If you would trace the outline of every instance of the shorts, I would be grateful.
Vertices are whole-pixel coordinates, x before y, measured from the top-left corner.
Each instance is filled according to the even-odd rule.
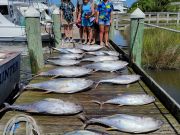
[[[99,19],[98,22],[99,20],[99,25],[104,25],[109,26],[110,24],[110,20],[105,20]]]
[[[61,21],[61,22],[63,25],[67,25],[73,22],[69,22],[63,18]]]
[[[91,27],[93,24],[94,23],[89,21],[91,20],[89,19],[82,18],[81,22],[83,27]]]

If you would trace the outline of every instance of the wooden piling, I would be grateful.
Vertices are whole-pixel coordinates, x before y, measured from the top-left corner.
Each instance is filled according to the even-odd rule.
[[[131,21],[131,27],[130,25],[131,30],[130,33],[131,39],[129,52],[131,60],[135,61],[135,63],[139,66],[141,66],[141,55],[142,51],[143,37],[144,28],[144,24],[141,23],[144,23],[145,14],[138,8],[130,15]]]
[[[112,21],[113,20],[110,26],[109,35],[109,39],[112,40],[114,35],[115,28],[114,17],[114,13],[112,17],[113,17]]]
[[[26,30],[28,45],[28,49],[30,58],[31,68],[33,74],[37,73],[40,69],[44,67],[44,63],[42,47],[41,31],[40,26],[40,14],[35,8],[31,7],[29,7],[27,11],[25,13],[25,20]]]
[[[54,35],[55,47],[60,47],[61,42],[62,38],[61,33],[61,29],[60,16],[59,9],[56,7],[53,12],[52,14],[53,24],[53,31]]]

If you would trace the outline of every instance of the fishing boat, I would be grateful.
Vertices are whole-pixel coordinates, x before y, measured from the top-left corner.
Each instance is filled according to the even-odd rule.
[[[20,53],[18,52],[9,52],[3,53],[5,52],[0,52],[0,105],[6,101],[10,96],[13,92],[14,94],[17,89],[18,91],[19,86],[20,76]]]
[[[30,3],[25,1],[26,0],[11,0],[13,1],[7,0],[1,0],[0,3],[0,41],[26,41],[25,24],[25,18],[24,16],[26,11],[30,5],[36,8],[40,13],[40,21],[42,28],[48,26],[48,27],[50,26],[51,18],[48,14],[48,6],[43,3],[38,2],[34,2]],[[48,33],[47,33],[44,31],[46,30],[42,31],[42,40],[47,40],[49,37]]]
[[[113,2],[114,11],[117,11],[121,13],[127,13],[127,6],[125,6],[126,4],[125,5],[126,0],[111,0],[112,4]]]

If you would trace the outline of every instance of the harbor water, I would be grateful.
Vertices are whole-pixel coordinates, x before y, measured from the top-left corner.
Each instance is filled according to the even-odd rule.
[[[180,97],[179,99],[180,95],[180,70],[157,70],[159,71],[153,70],[144,70],[163,88],[171,97],[173,97],[180,105]],[[127,42],[123,37],[120,31],[115,31],[115,35],[113,40],[115,43],[123,48],[123,47],[127,47]]]

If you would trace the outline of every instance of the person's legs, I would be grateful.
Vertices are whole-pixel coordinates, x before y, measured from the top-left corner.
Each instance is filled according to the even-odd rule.
[[[97,36],[96,31],[97,33],[95,26],[93,26],[92,29],[92,38],[93,42],[92,40],[91,44],[95,44],[96,40],[96,34]],[[93,25],[95,25],[94,23]]]
[[[84,27],[80,26],[79,30],[80,38],[81,43],[83,40],[83,28]]]
[[[108,46],[109,42],[109,25],[105,25],[107,26],[104,26],[104,33],[105,35],[104,34],[105,41],[105,45]]]
[[[88,39],[87,35],[88,37],[87,32],[87,27],[83,27],[83,31],[84,39],[85,39],[83,43],[84,44],[88,43],[87,42],[87,37]]]
[[[91,44],[92,36],[92,28],[91,27],[87,27],[88,31],[88,38],[89,40],[87,44]]]
[[[104,25],[100,24],[99,26],[100,32],[99,36],[100,40],[100,45],[103,45],[103,41],[104,29]]]
[[[64,29],[65,37],[64,38],[66,42],[68,39],[68,25],[66,24],[64,24]]]
[[[69,24],[69,34],[70,42],[74,42],[73,37],[73,24]]]

